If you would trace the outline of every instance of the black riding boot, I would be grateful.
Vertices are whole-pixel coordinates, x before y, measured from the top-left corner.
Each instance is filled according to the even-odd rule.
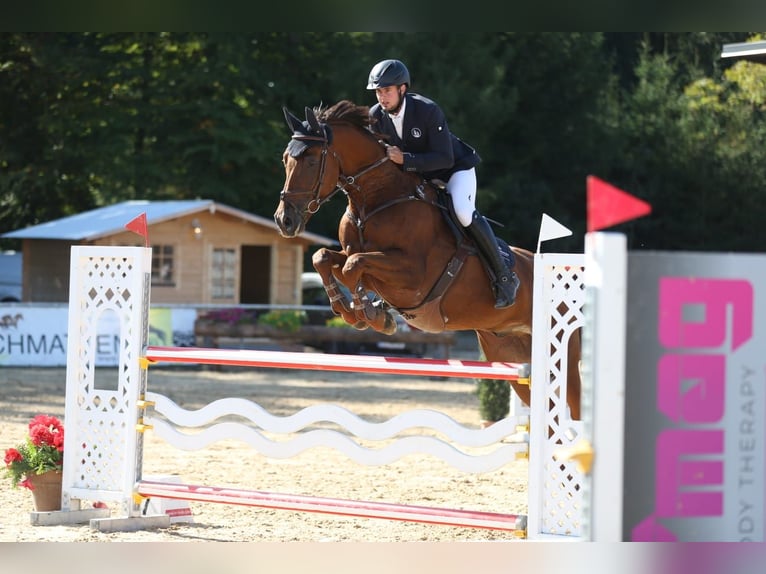
[[[475,211],[471,223],[467,229],[469,233],[476,243],[495,276],[494,288],[496,297],[495,308],[500,309],[508,307],[514,304],[519,283],[516,273],[508,269],[500,251],[494,234],[489,224],[482,215]]]

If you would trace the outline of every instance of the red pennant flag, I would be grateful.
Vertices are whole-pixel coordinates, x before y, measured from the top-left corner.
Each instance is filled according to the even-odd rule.
[[[587,231],[590,232],[605,228],[647,215],[651,212],[651,205],[617,188],[594,176],[587,176]]]
[[[126,224],[125,228],[145,238],[145,246],[149,248],[146,214],[144,212]]]

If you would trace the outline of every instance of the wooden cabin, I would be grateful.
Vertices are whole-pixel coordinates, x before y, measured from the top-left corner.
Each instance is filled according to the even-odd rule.
[[[145,244],[143,237],[127,229],[125,225],[145,213],[149,244],[152,248],[152,304],[301,304],[301,274],[304,269],[304,256],[308,250],[336,244],[332,239],[307,232],[294,239],[281,237],[273,220],[208,200],[181,200],[177,201],[128,201],[6,233],[1,237],[22,239],[22,302],[68,302],[70,251],[72,245],[132,246]]]

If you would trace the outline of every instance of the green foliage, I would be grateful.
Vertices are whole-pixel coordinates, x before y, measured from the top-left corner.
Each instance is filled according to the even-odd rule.
[[[501,420],[508,415],[510,408],[511,387],[508,381],[495,379],[477,379],[476,393],[479,401],[479,411],[482,420],[494,422]],[[481,351],[479,361],[486,361],[485,355]]]
[[[766,251],[766,237],[756,231],[766,215],[766,169],[762,143],[765,131],[763,112],[757,104],[759,74],[763,74],[763,66],[746,66],[741,61],[722,74],[722,81],[703,76],[690,82],[684,81],[690,74],[679,67],[676,59],[664,54],[655,54],[646,48],[642,51],[636,71],[638,82],[635,89],[625,101],[626,117],[622,125],[623,150],[612,170],[617,184],[652,203],[652,217],[619,226],[630,234],[632,244],[642,248],[703,250]]]
[[[53,445],[45,445],[37,446],[28,439],[16,448],[20,458],[10,463],[6,468],[7,472],[11,479],[11,483],[14,488],[18,486],[24,478],[31,474],[38,475],[51,470],[61,470],[62,466],[61,461],[57,463],[53,460],[61,455]]]
[[[304,311],[290,310],[272,310],[258,317],[258,325],[264,325],[271,326],[280,330],[292,333],[297,332],[306,321],[306,315]]]
[[[326,320],[325,326],[335,328],[351,328],[351,325],[345,321],[341,316],[337,316]]]
[[[479,409],[482,420],[491,421],[500,421],[508,415],[510,407],[510,395],[511,389],[509,384],[506,380],[486,379],[478,379],[476,392],[479,400]]]
[[[282,105],[301,116],[304,108],[348,98],[363,104],[375,103],[374,94],[366,89],[366,76],[375,62],[391,56],[405,60],[413,76],[412,89],[436,100],[444,108],[451,129],[480,152],[478,208],[500,223],[497,234],[511,244],[534,248],[543,211],[576,232],[546,249],[581,250],[585,221],[585,177],[594,174],[652,203],[652,215],[616,228],[627,233],[631,248],[765,251],[766,237],[759,231],[766,216],[766,133],[764,65],[721,60],[722,44],[749,40],[750,33],[685,32],[681,33],[311,33],[259,32],[228,34],[200,33],[87,33],[7,33],[0,35],[0,233],[124,200],[208,198],[270,218],[285,177],[280,157],[289,136],[282,114]],[[323,207],[309,222],[309,231],[333,237],[345,205],[340,199]]]

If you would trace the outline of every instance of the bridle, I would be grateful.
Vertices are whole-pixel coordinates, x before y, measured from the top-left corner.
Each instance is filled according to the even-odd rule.
[[[317,179],[312,189],[304,191],[283,189],[280,193],[280,200],[295,207],[293,203],[286,198],[288,194],[300,196],[312,194],[313,196],[304,209],[304,216],[315,214],[321,206],[328,202],[341,190],[347,195],[349,186],[353,186],[360,190],[357,180],[362,176],[380,166],[388,160],[387,154],[355,174],[350,176],[344,175],[341,161],[336,152],[330,148],[326,125],[322,124],[324,133],[320,136],[296,133],[292,135],[293,140],[312,143],[322,143],[320,166],[317,175]],[[330,153],[338,164],[338,179],[332,192],[323,198],[320,195],[324,180],[327,163],[327,158]]]
[[[387,154],[350,176],[344,174],[340,156],[331,148],[331,132],[328,124],[319,124],[309,133],[294,130],[292,140],[306,143],[307,146],[321,144],[321,161],[315,184],[308,190],[291,190],[283,189],[280,193],[280,200],[298,211],[294,203],[286,197],[290,194],[300,197],[308,195],[312,196],[301,213],[303,221],[314,214],[340,191],[351,198],[352,190],[364,194],[359,182],[361,177],[376,169],[389,160]],[[364,244],[364,233],[367,221],[377,214],[397,204],[410,201],[425,201],[438,209],[444,209],[438,203],[426,198],[425,189],[427,184],[424,179],[410,191],[387,200],[368,211],[358,204],[354,205],[359,212],[355,214],[350,202],[345,214],[358,230],[360,246]],[[323,198],[319,196],[326,176],[327,158],[331,154],[338,166],[338,177],[334,189]],[[384,142],[377,140],[381,146],[385,146]],[[295,152],[295,156],[299,156],[302,152]]]

